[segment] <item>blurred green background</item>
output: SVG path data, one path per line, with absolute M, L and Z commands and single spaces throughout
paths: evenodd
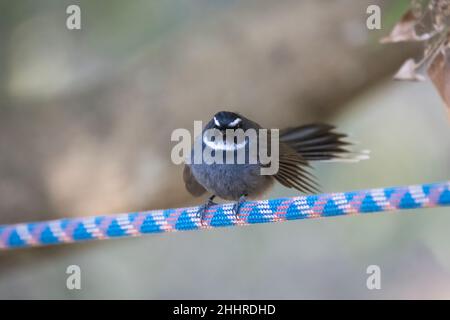
M 192 1 L 118 1 L 0 0 L 0 224 L 77 216 L 183 206 L 202 203 L 203 199 L 194 199 L 183 189 L 182 168 L 170 163 L 170 133 L 178 127 L 192 128 L 193 120 L 207 120 L 220 109 L 236 110 L 267 127 L 282 127 L 315 121 L 330 122 L 351 135 L 361 148 L 371 150 L 371 160 L 353 164 L 326 163 L 314 165 L 324 192 L 450 180 L 450 125 L 443 103 L 430 83 L 393 82 L 391 77 L 407 57 L 420 54 L 420 45 L 378 45 L 379 37 L 386 34 L 408 5 L 409 1 L 304 0 Z M 0 298 L 64 299 L 93 298 L 257 299 L 340 298 L 450 298 L 450 209 L 431 209 L 406 212 L 335 218 L 163 235 L 13 251 L 0 253 Z M 367 5 L 380 4 L 384 23 L 380 31 L 368 31 L 365 25 Z M 82 269 L 82 290 L 66 289 L 66 268 L 73 263 Z M 381 267 L 382 290 L 366 289 L 366 268 L 373 263 Z M 66 29 L 66 7 L 72 3 L 81 6 L 81 30 Z M 295 196 L 297 192 L 278 186 L 266 197 Z

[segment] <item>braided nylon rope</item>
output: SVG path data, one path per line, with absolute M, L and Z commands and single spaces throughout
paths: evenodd
M 4 249 L 76 242 L 86 240 L 102 239 L 118 237 L 135 236 L 148 233 L 157 233 L 175 231 L 179 231 L 273 222 L 300 219 L 306 219 L 363 213 L 443 206 L 450 206 L 450 182 L 446 182 L 409 186 L 316 195 L 310 195 L 291 198 L 284 198 L 244 203 L 241 208 L 239 218 L 236 219 L 233 209 L 233 203 L 213 206 L 209 208 L 202 223 L 197 214 L 199 207 L 181 208 L 90 217 L 91 218 L 69 218 L 51 221 L 0 226 L 0 248 Z

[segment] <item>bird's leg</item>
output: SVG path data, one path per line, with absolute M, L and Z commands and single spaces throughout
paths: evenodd
M 233 210 L 235 214 L 236 218 L 238 218 L 241 205 L 246 201 L 246 196 L 247 198 L 248 194 L 243 194 L 234 205 L 233 208 Z
M 214 205 L 218 204 L 213 201 L 216 196 L 214 195 L 213 195 L 209 197 L 207 202 L 199 207 L 199 209 L 197 213 L 197 215 L 200 219 L 202 223 L 204 219 L 204 217 L 208 208 L 213 205 Z

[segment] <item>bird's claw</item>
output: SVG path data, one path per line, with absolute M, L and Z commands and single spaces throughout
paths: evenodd
M 246 200 L 247 195 L 242 195 L 234 205 L 233 208 L 233 212 L 234 212 L 237 219 L 239 218 L 239 212 L 242 205 Z
M 196 216 L 200 218 L 200 222 L 203 224 L 204 219 L 206 214 L 206 212 L 209 208 L 210 207 L 214 205 L 218 205 L 213 200 L 215 196 L 211 196 L 208 200 L 207 202 L 200 206 Z

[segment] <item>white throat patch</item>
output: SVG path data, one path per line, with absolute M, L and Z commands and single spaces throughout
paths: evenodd
M 222 140 L 218 141 L 213 141 L 209 140 L 207 136 L 203 136 L 203 142 L 210 148 L 214 150 L 229 151 L 233 151 L 238 150 L 243 148 L 247 145 L 247 141 L 243 141 L 237 144 L 233 143 L 225 143 L 227 142 Z

